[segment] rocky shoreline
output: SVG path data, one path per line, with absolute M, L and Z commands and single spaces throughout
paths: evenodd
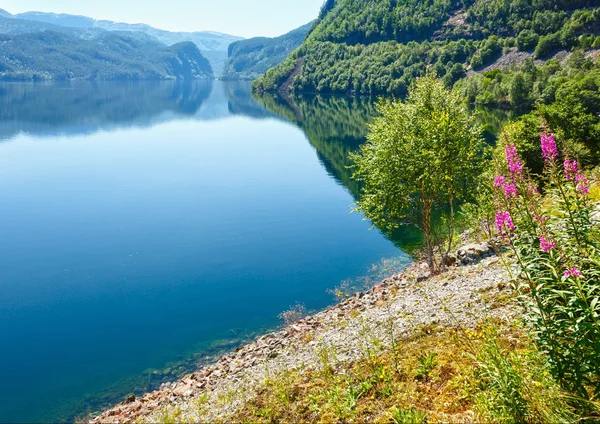
M 510 296 L 506 273 L 498 257 L 494 256 L 491 248 L 486 243 L 464 246 L 453 257 L 459 266 L 452 266 L 443 274 L 430 277 L 424 264 L 414 264 L 402 273 L 387 279 L 366 292 L 359 293 L 321 312 L 303 319 L 279 331 L 267 334 L 223 357 L 215 364 L 201 369 L 173 383 L 165 383 L 158 390 L 138 398 L 132 397 L 88 422 L 97 423 L 162 422 L 175 417 L 178 422 L 226 421 L 244 401 L 250 397 L 258 384 L 270 376 L 292 369 L 315 369 L 322 366 L 323 352 L 327 351 L 332 361 L 340 363 L 357 359 L 361 354 L 361 346 L 376 339 L 386 344 L 394 337 L 401 337 L 427 325 L 447 327 L 473 327 L 484 318 L 512 319 L 515 312 L 507 300 Z

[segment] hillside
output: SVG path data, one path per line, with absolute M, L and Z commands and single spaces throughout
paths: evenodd
M 50 29 L 57 32 L 65 32 L 83 38 L 88 38 L 90 33 L 94 35 L 104 31 L 130 32 L 135 37 L 141 34 L 155 38 L 165 45 L 170 46 L 183 42 L 193 42 L 209 61 L 216 75 L 220 75 L 224 64 L 227 58 L 227 50 L 230 43 L 243 39 L 240 37 L 208 31 L 192 32 L 172 32 L 155 28 L 145 24 L 134 24 L 122 23 L 105 20 L 96 20 L 90 17 L 40 12 L 28 12 L 12 15 L 4 10 L 5 14 L 0 15 L 14 20 L 12 26 L 21 27 L 20 33 L 41 31 Z M 5 22 L 0 25 L 0 33 L 16 33 L 14 28 L 9 31 L 2 29 L 10 24 Z
M 181 43 L 167 47 L 156 41 L 140 39 L 117 33 L 103 33 L 93 39 L 83 40 L 60 32 L 46 31 L 36 33 L 13 35 L 0 35 L 0 80 L 17 81 L 40 80 L 70 80 L 74 79 L 97 80 L 180 80 L 214 78 L 210 64 L 193 43 Z
M 558 51 L 600 46 L 600 8 L 597 0 L 542 0 L 534 2 L 501 0 L 490 2 L 481 0 L 405 1 L 386 0 L 377 2 L 366 2 L 358 0 L 328 0 L 323 7 L 316 25 L 304 43 L 284 61 L 255 82 L 254 88 L 258 91 L 280 91 L 367 94 L 405 94 L 409 84 L 429 68 L 433 70 L 449 85 L 464 76 L 467 70 L 482 68 L 503 54 L 503 50 L 515 47 L 522 51 L 531 51 L 540 60 Z
M 233 42 L 228 49 L 228 59 L 225 65 L 222 76 L 225 79 L 253 80 L 263 74 L 269 69 L 279 64 L 293 51 L 300 46 L 309 32 L 314 22 L 309 23 L 286 34 L 275 38 L 259 37 Z

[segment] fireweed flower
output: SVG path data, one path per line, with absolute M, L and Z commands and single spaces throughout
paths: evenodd
M 552 161 L 558 157 L 558 151 L 556 145 L 555 139 L 553 135 L 541 134 L 541 143 L 542 153 L 543 157 L 546 162 Z
M 587 178 L 585 174 L 579 173 L 575 178 L 576 188 L 580 193 L 585 195 L 589 194 L 589 188 L 587 182 Z
M 564 276 L 568 278 L 571 277 L 578 277 L 582 275 L 582 274 L 578 269 L 577 267 L 573 267 L 564 272 Z
M 505 150 L 506 158 L 509 168 L 510 174 L 518 176 L 522 174 L 523 168 L 522 164 L 520 160 L 515 146 L 512 144 L 506 146 Z
M 516 185 L 513 183 L 509 184 L 504 185 L 505 195 L 507 199 L 514 198 L 518 197 L 518 191 Z
M 497 211 L 495 220 L 498 231 L 498 233 L 503 234 L 508 234 L 509 231 L 514 231 L 515 227 L 511 216 L 509 212 L 503 212 Z
M 555 249 L 556 245 L 555 244 L 552 240 L 550 240 L 543 236 L 540 236 L 540 249 L 545 252 L 547 253 L 554 249 Z
M 494 187 L 498 189 L 502 188 L 506 185 L 506 181 L 504 177 L 502 176 L 496 176 L 494 180 Z
M 578 165 L 577 161 L 567 159 L 564 163 L 564 167 L 565 177 L 567 180 L 571 180 L 575 179 L 578 174 L 579 168 L 578 170 Z
M 539 192 L 538 188 L 534 184 L 530 182 L 527 187 L 527 193 L 532 196 L 535 195 L 539 194 Z

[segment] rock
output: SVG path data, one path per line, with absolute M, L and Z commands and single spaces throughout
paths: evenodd
M 445 262 L 445 266 L 453 266 L 458 260 L 457 256 L 455 254 L 451 254 L 451 253 L 444 257 Z
M 463 265 L 467 265 L 475 263 L 484 258 L 491 255 L 492 251 L 488 243 L 484 242 L 479 244 L 475 243 L 467 245 L 459 249 L 456 253 L 457 258 Z

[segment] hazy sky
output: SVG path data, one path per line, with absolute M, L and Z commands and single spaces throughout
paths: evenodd
M 96 19 L 103 19 L 131 23 L 145 23 L 158 28 L 174 31 L 194 31 L 211 30 L 245 37 L 262 36 L 275 36 L 283 34 L 315 19 L 324 0 L 188 0 L 8 0 L 2 0 L 0 7 L 11 13 L 19 13 L 27 11 L 37 11 L 75 14 L 89 16 Z

